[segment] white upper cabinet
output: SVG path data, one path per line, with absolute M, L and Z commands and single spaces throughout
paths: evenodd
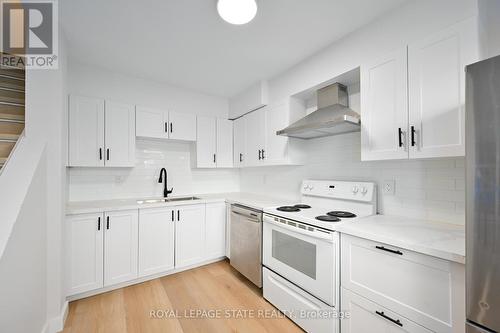
M 196 141 L 196 116 L 192 114 L 181 113 L 177 112 L 169 112 L 169 138 L 175 140 Z
M 104 99 L 71 95 L 69 105 L 69 166 L 93 167 L 104 166 L 104 123 Z
M 217 138 L 216 131 L 217 124 L 216 123 L 216 118 L 201 116 L 197 116 L 197 130 L 196 153 L 197 168 L 213 168 L 217 167 L 216 162 Z
M 246 152 L 245 148 L 246 130 L 246 117 L 241 117 L 233 121 L 233 143 L 234 159 L 233 159 L 235 167 L 241 167 L 245 166 Z
M 265 147 L 266 141 L 265 137 L 266 133 L 266 112 L 267 106 L 243 116 L 246 120 L 245 131 L 246 157 L 245 166 L 250 167 L 261 165 L 263 165 L 262 150 L 264 150 L 265 155 Z
M 461 156 L 465 154 L 464 140 L 465 66 L 478 60 L 478 35 L 476 18 L 470 18 L 422 40 L 409 45 L 407 49 L 403 48 L 361 68 L 362 122 L 362 160 L 373 160 Z
M 104 287 L 103 285 L 103 213 L 96 214 L 85 214 L 72 216 L 67 219 L 66 228 L 66 281 L 67 295 L 72 295 Z
M 120 167 L 122 166 L 133 167 L 135 163 L 135 107 L 131 105 L 106 101 L 105 106 L 105 138 L 106 154 L 105 165 L 112 167 Z
M 104 286 L 108 286 L 137 278 L 138 240 L 138 210 L 126 210 L 124 211 L 109 212 L 105 214 L 105 219 L 103 227 L 105 228 L 104 237 Z
M 174 218 L 174 210 L 170 208 L 153 208 L 149 209 L 141 209 L 139 212 L 139 236 L 138 271 L 139 278 L 157 273 L 168 271 L 174 268 L 174 227 L 175 223 Z
M 167 139 L 190 141 L 196 141 L 196 115 L 176 112 L 170 112 L 162 110 L 137 106 L 136 111 L 136 136 L 148 138 Z
M 217 144 L 216 161 L 217 167 L 224 168 L 229 168 L 233 167 L 233 123 L 231 120 L 223 119 L 217 119 Z
M 101 99 L 71 95 L 70 99 L 69 122 L 69 166 L 86 167 L 99 167 L 103 166 L 114 167 L 132 167 L 135 163 L 135 111 L 132 105 L 110 102 L 106 102 Z
M 408 159 L 408 153 L 406 136 L 408 123 L 407 88 L 407 48 L 405 47 L 361 67 L 361 88 L 362 96 L 361 105 L 362 129 L 361 133 L 362 155 L 362 160 Z
M 408 49 L 409 97 L 410 153 L 410 157 L 421 158 L 456 156 L 463 156 L 465 152 L 464 137 L 465 126 L 464 122 L 465 102 L 465 66 L 478 60 L 477 24 L 474 19 L 469 19 L 418 42 L 410 45 Z
M 226 206 L 225 202 L 219 202 L 217 203 L 210 203 L 206 204 L 206 226 L 205 239 L 206 243 L 205 254 L 207 260 L 218 258 L 225 256 L 226 248 Z
M 196 143 L 197 165 L 198 168 L 226 168 L 233 167 L 233 125 L 231 120 L 219 119 L 213 117 L 199 116 L 197 118 L 197 139 Z
M 174 219 L 176 220 L 175 239 L 175 264 L 176 268 L 192 265 L 203 261 L 205 257 L 205 205 L 186 205 L 177 207 L 176 206 Z
M 140 106 L 136 106 L 136 136 L 141 137 L 153 138 L 162 139 L 168 139 L 169 130 L 168 117 L 168 111 L 158 109 L 148 108 Z

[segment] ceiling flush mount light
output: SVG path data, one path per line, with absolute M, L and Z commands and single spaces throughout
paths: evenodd
M 257 4 L 255 0 L 218 0 L 217 5 L 217 10 L 222 19 L 231 24 L 240 25 L 245 24 L 251 21 L 255 16 L 257 12 Z

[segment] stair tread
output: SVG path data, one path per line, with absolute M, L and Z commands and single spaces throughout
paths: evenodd
M 0 95 L 0 102 L 4 102 L 17 104 L 21 106 L 24 106 L 25 101 L 24 98 L 20 98 L 5 96 L 1 96 L 1 93 Z
M 25 116 L 21 114 L 14 114 L 4 113 L 0 112 L 0 121 L 5 120 L 12 120 L 25 122 Z
M 20 135 L 18 134 L 2 133 L 0 133 L 0 140 L 15 140 L 19 139 Z

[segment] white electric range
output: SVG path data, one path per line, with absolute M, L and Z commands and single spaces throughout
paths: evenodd
M 354 223 L 361 217 L 376 214 L 376 185 L 370 182 L 323 181 L 314 180 L 305 180 L 302 184 L 300 201 L 295 205 L 264 208 L 263 228 L 263 296 L 308 332 L 337 332 L 339 328 L 338 314 L 339 297 L 340 255 L 339 257 L 340 241 L 339 233 L 335 232 L 337 226 L 347 223 Z

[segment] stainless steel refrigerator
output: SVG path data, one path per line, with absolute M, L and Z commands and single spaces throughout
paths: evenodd
M 471 65 L 467 66 L 466 97 L 466 172 L 467 176 L 466 191 L 466 217 L 467 233 L 466 286 L 467 290 L 466 297 L 467 333 L 500 332 L 500 55 Z

